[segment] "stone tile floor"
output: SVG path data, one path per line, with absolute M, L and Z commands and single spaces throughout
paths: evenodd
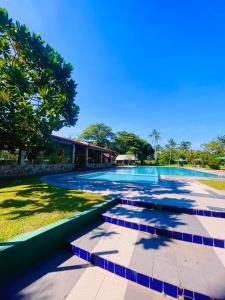
M 225 240 L 225 220 L 221 218 L 207 218 L 203 216 L 188 215 L 183 213 L 181 214 L 164 211 L 162 211 L 127 205 L 119 204 L 103 215 L 113 217 L 123 220 L 133 222 L 140 224 L 150 225 L 154 227 L 163 228 L 180 232 L 193 234 L 208 237 L 212 237 Z
M 89 252 L 94 253 L 114 263 L 127 267 L 138 272 L 185 289 L 201 293 L 215 299 L 224 299 L 225 295 L 225 269 L 224 265 L 225 257 L 225 250 L 215 251 L 215 248 L 192 244 L 172 239 L 154 236 L 149 234 L 107 223 L 103 223 L 80 238 L 75 238 L 71 243 Z
M 175 285 L 188 288 L 217 299 L 225 299 L 225 249 L 197 245 L 133 230 L 108 223 L 103 223 L 87 230 L 80 236 L 72 237 L 70 241 L 82 248 L 119 264 L 130 267 L 136 271 L 168 282 Z M 71 254 L 67 250 L 63 250 L 46 260 L 41 262 L 27 270 L 22 274 L 0 286 L 0 299 L 7 299 L 75 299 L 84 300 L 92 299 L 123 300 L 138 299 L 142 300 L 153 299 L 165 299 L 165 296 L 92 265 L 78 257 Z M 49 183 L 69 188 L 90 191 L 114 197 L 120 197 L 135 200 L 149 201 L 168 205 L 225 211 L 225 193 L 214 190 L 192 179 L 162 177 L 158 185 L 139 184 L 83 180 L 77 177 L 77 172 L 58 175 L 44 176 L 43 180 Z M 174 229 L 181 229 L 191 233 L 194 231 L 206 235 L 224 238 L 225 219 L 220 219 L 155 211 L 120 204 L 108 213 L 139 221 L 144 221 L 151 224 L 157 224 Z

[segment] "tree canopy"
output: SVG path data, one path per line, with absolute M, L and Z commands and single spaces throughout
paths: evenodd
M 89 126 L 81 133 L 80 138 L 81 139 L 91 143 L 96 144 L 103 147 L 109 147 L 110 144 L 115 136 L 116 135 L 112 132 L 112 128 L 111 127 L 106 125 L 103 123 L 96 123 Z
M 126 154 L 131 153 L 136 155 L 139 160 L 143 161 L 147 159 L 147 158 L 151 158 L 153 154 L 153 149 L 151 145 L 144 139 L 141 138 L 135 134 L 124 131 L 116 132 L 116 136 L 113 143 L 113 149 L 119 153 L 122 154 Z
M 71 126 L 75 125 L 78 117 L 79 108 L 74 102 L 76 94 L 76 84 L 71 76 L 73 68 L 71 64 L 66 62 L 56 51 L 43 40 L 39 34 L 31 33 L 27 27 L 18 22 L 14 22 L 9 18 L 6 10 L 0 7 L 0 109 L 0 149 L 8 149 L 12 150 L 18 148 L 26 149 L 42 145 L 49 137 L 53 130 L 56 131 L 60 129 L 64 126 Z

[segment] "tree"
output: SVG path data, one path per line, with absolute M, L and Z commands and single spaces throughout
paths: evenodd
M 124 131 L 116 132 L 116 136 L 112 145 L 113 149 L 119 153 L 122 154 L 133 154 L 138 157 L 137 158 L 143 162 L 145 160 L 149 157 L 151 157 L 154 151 L 153 150 L 152 146 L 145 140 L 136 135 L 136 134 Z
M 153 129 L 150 135 L 151 138 L 153 142 L 154 148 L 154 152 L 155 164 L 157 160 L 157 149 L 158 143 L 161 137 L 160 138 L 160 133 L 155 129 Z
M 112 132 L 112 128 L 108 126 L 107 126 L 103 123 L 97 123 L 89 126 L 81 133 L 80 138 L 81 139 L 98 145 L 104 147 L 109 147 L 112 140 L 115 136 L 116 135 Z
M 176 143 L 174 139 L 170 138 L 168 141 L 168 142 L 165 147 L 169 150 L 169 164 L 171 164 L 172 156 L 172 154 L 175 149 L 177 144 Z
M 217 141 L 218 139 L 218 141 L 221 145 L 223 151 L 225 151 L 225 135 L 221 136 L 218 136 Z
M 73 67 L 68 63 L 43 40 L 39 34 L 30 33 L 27 27 L 17 22 L 15 23 L 9 18 L 6 10 L 0 7 L 0 110 L 0 149 L 29 149 L 41 147 L 46 144 L 53 130 L 57 131 L 64 126 L 75 126 L 78 116 L 79 108 L 74 102 L 76 94 L 76 84 L 71 76 Z
M 179 145 L 179 149 L 181 152 L 185 152 L 190 150 L 191 148 L 191 142 L 187 141 L 181 141 Z
M 213 141 L 208 142 L 210 143 L 204 144 L 204 150 L 208 152 L 213 153 L 219 154 L 222 153 L 223 149 L 221 143 L 217 140 L 211 140 Z

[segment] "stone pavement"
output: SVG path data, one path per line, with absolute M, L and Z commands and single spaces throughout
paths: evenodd
M 103 299 L 112 300 L 124 300 L 170 299 L 170 296 L 187 300 L 225 299 L 225 249 L 196 244 L 133 229 L 106 222 L 95 224 L 78 235 L 72 237 L 67 241 L 71 251 L 65 250 L 60 251 L 48 259 L 32 267 L 0 287 L 0 299 L 37 299 L 56 300 L 60 299 L 99 300 Z M 73 189 L 95 192 L 114 197 L 174 206 L 178 207 L 200 209 L 218 212 L 225 212 L 225 193 L 214 190 L 190 178 L 176 178 L 162 177 L 158 184 L 141 184 L 86 180 L 79 177 L 79 173 L 73 173 L 45 176 L 41 179 L 51 184 Z M 221 218 L 185 214 L 159 210 L 120 204 L 104 214 L 109 217 L 122 219 L 126 221 L 168 229 L 210 238 L 225 239 L 225 219 Z
M 79 238 L 72 238 L 71 245 L 74 245 L 88 252 L 92 253 L 113 263 L 135 271 L 137 273 L 143 274 L 155 279 L 171 284 L 185 290 L 197 292 L 208 297 L 194 298 L 195 299 L 225 299 L 225 269 L 224 265 L 225 259 L 225 250 L 199 245 L 192 244 L 167 238 L 159 237 L 142 232 L 107 223 L 103 223 L 90 231 Z

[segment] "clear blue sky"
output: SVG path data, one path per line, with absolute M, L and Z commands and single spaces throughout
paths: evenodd
M 112 127 L 114 131 L 125 130 L 133 132 L 147 139 L 150 131 L 155 128 L 161 132 L 163 145 L 169 137 L 173 137 L 176 141 L 185 140 L 190 140 L 195 148 L 219 134 L 225 134 L 225 1 L 189 0 L 179 1 L 155 0 L 137 1 L 115 0 L 111 1 L 99 0 L 29 0 L 0 0 L 0 4 L 7 9 L 11 17 L 27 25 L 31 31 L 36 31 L 68 61 L 72 63 L 75 67 L 73 75 L 78 85 L 78 94 L 76 100 L 80 108 L 79 120 L 75 128 L 65 128 L 60 131 L 60 135 L 76 137 L 87 125 L 97 122 L 103 122 Z

